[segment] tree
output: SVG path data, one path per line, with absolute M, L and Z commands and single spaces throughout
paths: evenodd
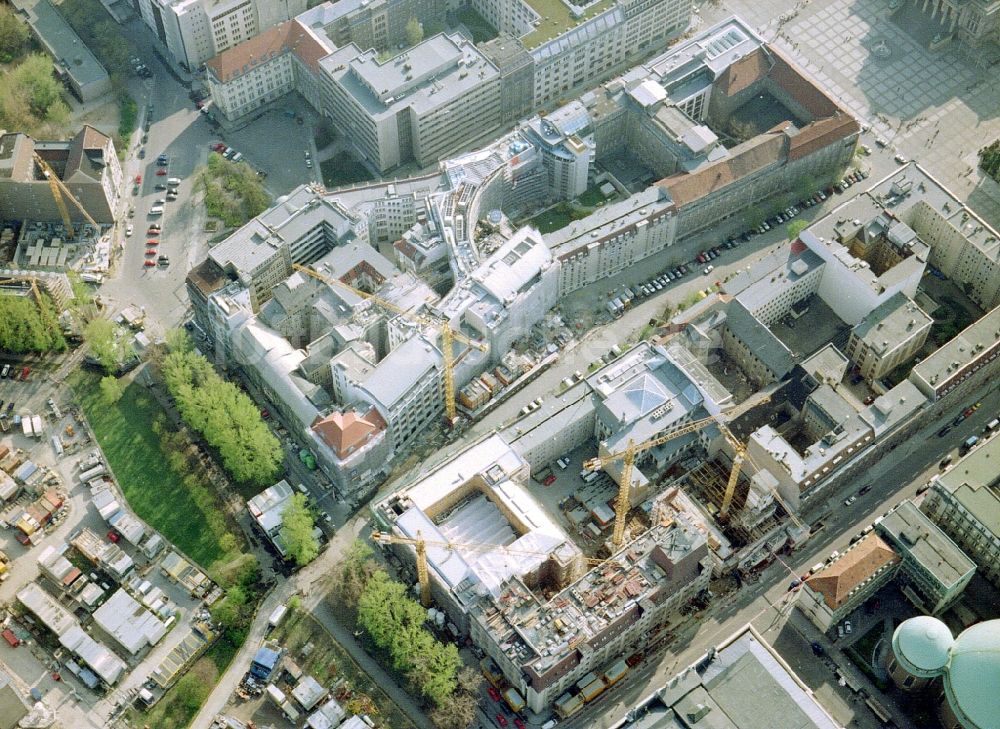
M 405 34 L 408 46 L 415 46 L 423 40 L 424 35 L 421 23 L 414 17 L 407 22 L 405 29 Z
M 90 321 L 84 329 L 83 334 L 84 340 L 90 348 L 92 354 L 107 372 L 114 372 L 126 361 L 135 356 L 135 352 L 128 340 L 114 323 L 102 318 L 98 318 Z
M 809 222 L 802 220 L 794 220 L 786 226 L 787 240 L 792 241 L 796 240 L 802 231 L 809 227 Z
M 419 691 L 436 705 L 441 705 L 454 694 L 457 686 L 456 675 L 461 664 L 457 646 L 452 643 L 443 643 L 434 639 L 426 630 L 420 629 L 430 640 L 430 644 L 415 652 L 413 659 L 413 667 L 408 673 L 408 677 Z
M 295 492 L 282 513 L 282 528 L 281 533 L 286 543 L 288 553 L 300 567 L 314 560 L 319 551 L 319 542 L 314 533 L 315 523 L 313 515 L 308 508 L 306 496 Z
M 64 122 L 68 117 L 68 108 L 62 100 L 63 86 L 54 78 L 52 61 L 42 54 L 31 54 L 11 73 L 12 81 L 20 85 L 27 90 L 29 103 L 32 113 L 41 120 L 47 121 Z
M 100 381 L 100 387 L 101 395 L 106 404 L 112 405 L 118 402 L 123 395 L 126 388 L 124 383 L 119 379 L 111 375 L 106 375 Z
M 0 63 L 9 63 L 19 57 L 24 49 L 29 37 L 28 26 L 14 11 L 9 5 L 0 5 Z
M 474 725 L 477 717 L 477 703 L 475 695 L 462 691 L 456 691 L 447 697 L 429 713 L 429 717 L 438 729 L 464 729 Z
M 392 580 L 384 570 L 379 570 L 371 577 L 358 602 L 358 624 L 367 632 L 378 647 L 388 649 L 395 633 L 408 626 L 421 625 L 426 618 L 426 611 L 406 594 L 406 588 L 402 583 Z
M 333 587 L 331 595 L 339 609 L 347 609 L 353 612 L 357 610 L 358 602 L 368 582 L 378 569 L 378 564 L 374 561 L 372 548 L 365 542 L 361 540 L 355 540 L 349 548 L 335 574 Z
M 13 353 L 59 351 L 65 349 L 66 342 L 56 322 L 55 313 L 47 296 L 43 293 L 40 305 L 30 297 L 20 296 L 0 296 L 0 350 Z

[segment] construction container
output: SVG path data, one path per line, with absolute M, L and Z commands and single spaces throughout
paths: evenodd
M 580 694 L 586 703 L 594 700 L 601 695 L 607 686 L 602 678 L 596 678 L 581 689 L 580 688 Z
M 582 709 L 584 705 L 584 699 L 579 695 L 572 695 L 565 693 L 555 701 L 554 708 L 557 714 L 564 719 L 573 715 Z
M 624 659 L 617 662 L 607 669 L 603 675 L 603 677 L 608 687 L 615 685 L 619 681 L 628 673 L 629 667 Z
M 508 687 L 503 693 L 503 697 L 510 709 L 516 713 L 521 711 L 525 706 L 525 701 L 518 691 L 512 687 Z

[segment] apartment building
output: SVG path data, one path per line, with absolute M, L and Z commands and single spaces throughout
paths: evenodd
M 382 171 L 413 161 L 422 166 L 433 164 L 444 154 L 463 142 L 494 130 L 499 125 L 499 71 L 469 41 L 458 35 L 439 34 L 386 61 L 380 61 L 375 50 L 362 51 L 353 43 L 339 49 L 322 60 L 325 112 L 370 165 Z
M 900 365 L 911 360 L 923 346 L 933 324 L 933 319 L 905 294 L 897 293 L 870 313 L 863 321 L 852 329 L 845 353 L 858 369 L 860 374 L 869 382 L 879 379 Z
M 959 460 L 948 470 L 931 478 L 931 486 L 920 509 L 935 523 L 974 561 L 980 574 L 1000 588 L 1000 470 L 996 465 L 1000 456 L 1000 438 L 994 437 L 981 444 Z
M 676 238 L 677 222 L 676 208 L 672 200 L 660 187 L 652 186 L 622 201 L 606 205 L 592 214 L 546 236 L 546 242 L 560 262 L 559 294 L 564 295 L 621 271 L 649 256 L 673 244 Z
M 206 79 L 216 110 L 231 121 L 245 117 L 265 105 L 296 89 L 303 90 L 303 97 L 313 104 L 319 104 L 319 60 L 336 49 L 326 37 L 313 31 L 296 20 L 281 23 L 248 40 L 212 57 L 206 64 Z
M 914 366 L 908 378 L 928 398 L 935 401 L 950 396 L 954 400 L 973 386 L 994 375 L 1000 368 L 1000 305 L 973 323 L 922 361 Z
M 38 141 L 21 132 L 0 135 L 0 205 L 5 219 L 62 222 L 62 214 L 55 202 L 47 180 L 34 158 L 37 153 L 50 166 L 93 219 L 101 224 L 112 224 L 120 213 L 124 177 L 112 139 L 89 125 L 85 125 L 73 138 L 63 141 Z M 85 218 L 76 206 L 67 201 L 66 209 L 72 222 L 84 222 Z
M 159 41 L 164 44 L 175 62 L 184 68 L 193 71 L 213 57 L 255 36 L 279 23 L 287 21 L 306 10 L 306 0 L 137 0 L 140 16 Z

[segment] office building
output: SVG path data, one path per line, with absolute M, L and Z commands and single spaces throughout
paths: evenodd
M 996 465 L 1000 460 L 1000 438 L 993 437 L 977 447 L 954 463 L 950 469 L 931 478 L 931 486 L 921 506 L 922 511 L 942 529 L 975 563 L 980 574 L 996 586 L 1000 587 L 1000 487 L 1000 469 Z
M 909 378 L 924 395 L 934 402 L 950 395 L 952 400 L 957 400 L 960 396 L 996 373 L 1000 363 L 1000 305 L 975 321 L 912 368 Z
M 297 88 L 303 90 L 303 97 L 312 103 L 318 103 L 319 95 L 318 88 L 319 60 L 333 51 L 335 47 L 327 38 L 305 26 L 298 19 L 281 23 L 209 59 L 206 65 L 206 78 L 215 109 L 229 120 L 238 120 Z M 306 92 L 308 88 L 315 88 L 314 94 Z
M 432 165 L 443 155 L 465 142 L 491 132 L 500 125 L 499 71 L 471 42 L 459 36 L 442 33 L 425 40 L 393 58 L 382 61 L 375 49 L 363 50 L 352 42 L 322 59 L 325 112 L 368 164 L 381 172 L 414 160 L 420 166 Z
M 405 26 L 412 20 L 417 21 L 425 33 L 432 28 L 443 28 L 445 21 L 445 4 L 439 0 L 337 0 L 333 2 L 324 2 L 297 15 L 297 20 L 306 26 L 326 36 L 335 47 L 342 47 L 352 43 L 363 49 L 372 48 L 381 52 L 394 50 L 403 44 L 409 44 Z
M 874 529 L 901 557 L 901 566 L 896 578 L 901 591 L 923 613 L 937 615 L 950 607 L 961 595 L 976 570 L 975 563 L 910 500 L 906 500 L 875 521 Z
M 137 0 L 140 17 L 154 35 L 165 47 L 174 61 L 188 71 L 194 71 L 211 58 L 261 33 L 278 24 L 289 20 L 306 10 L 306 0 Z

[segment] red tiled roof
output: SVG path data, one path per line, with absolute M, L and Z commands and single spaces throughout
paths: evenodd
M 769 76 L 776 84 L 788 93 L 817 120 L 835 115 L 842 112 L 840 107 L 816 85 L 804 76 L 783 56 L 772 46 L 768 46 L 773 63 Z
M 768 75 L 770 60 L 766 51 L 761 47 L 753 52 L 739 59 L 728 67 L 719 77 L 714 84 L 715 88 L 727 96 L 732 96 Z
M 350 411 L 346 413 L 335 412 L 322 419 L 317 419 L 312 426 L 313 431 L 329 446 L 334 450 L 339 458 L 344 458 L 360 446 L 368 442 L 371 437 L 385 429 L 386 423 L 374 408 L 362 417 L 355 411 Z
M 860 128 L 854 118 L 846 114 L 839 113 L 835 116 L 821 119 L 807 125 L 791 138 L 788 154 L 789 161 L 795 161 L 826 147 L 841 139 L 845 139 L 860 132 Z
M 206 64 L 207 68 L 218 81 L 225 83 L 250 71 L 261 64 L 288 52 L 293 52 L 315 71 L 318 67 L 319 59 L 329 54 L 330 50 L 306 27 L 294 19 L 277 25 L 250 39 L 224 51 L 211 59 Z
M 899 561 L 899 557 L 886 542 L 874 533 L 870 533 L 841 557 L 807 580 L 806 584 L 813 590 L 821 594 L 828 607 L 835 610 L 845 603 L 851 591 L 873 576 L 884 567 Z
M 682 207 L 782 159 L 785 155 L 786 135 L 782 132 L 769 132 L 754 138 L 732 150 L 732 155 L 691 173 L 679 173 L 658 182 L 659 185 L 667 189 L 675 205 Z

